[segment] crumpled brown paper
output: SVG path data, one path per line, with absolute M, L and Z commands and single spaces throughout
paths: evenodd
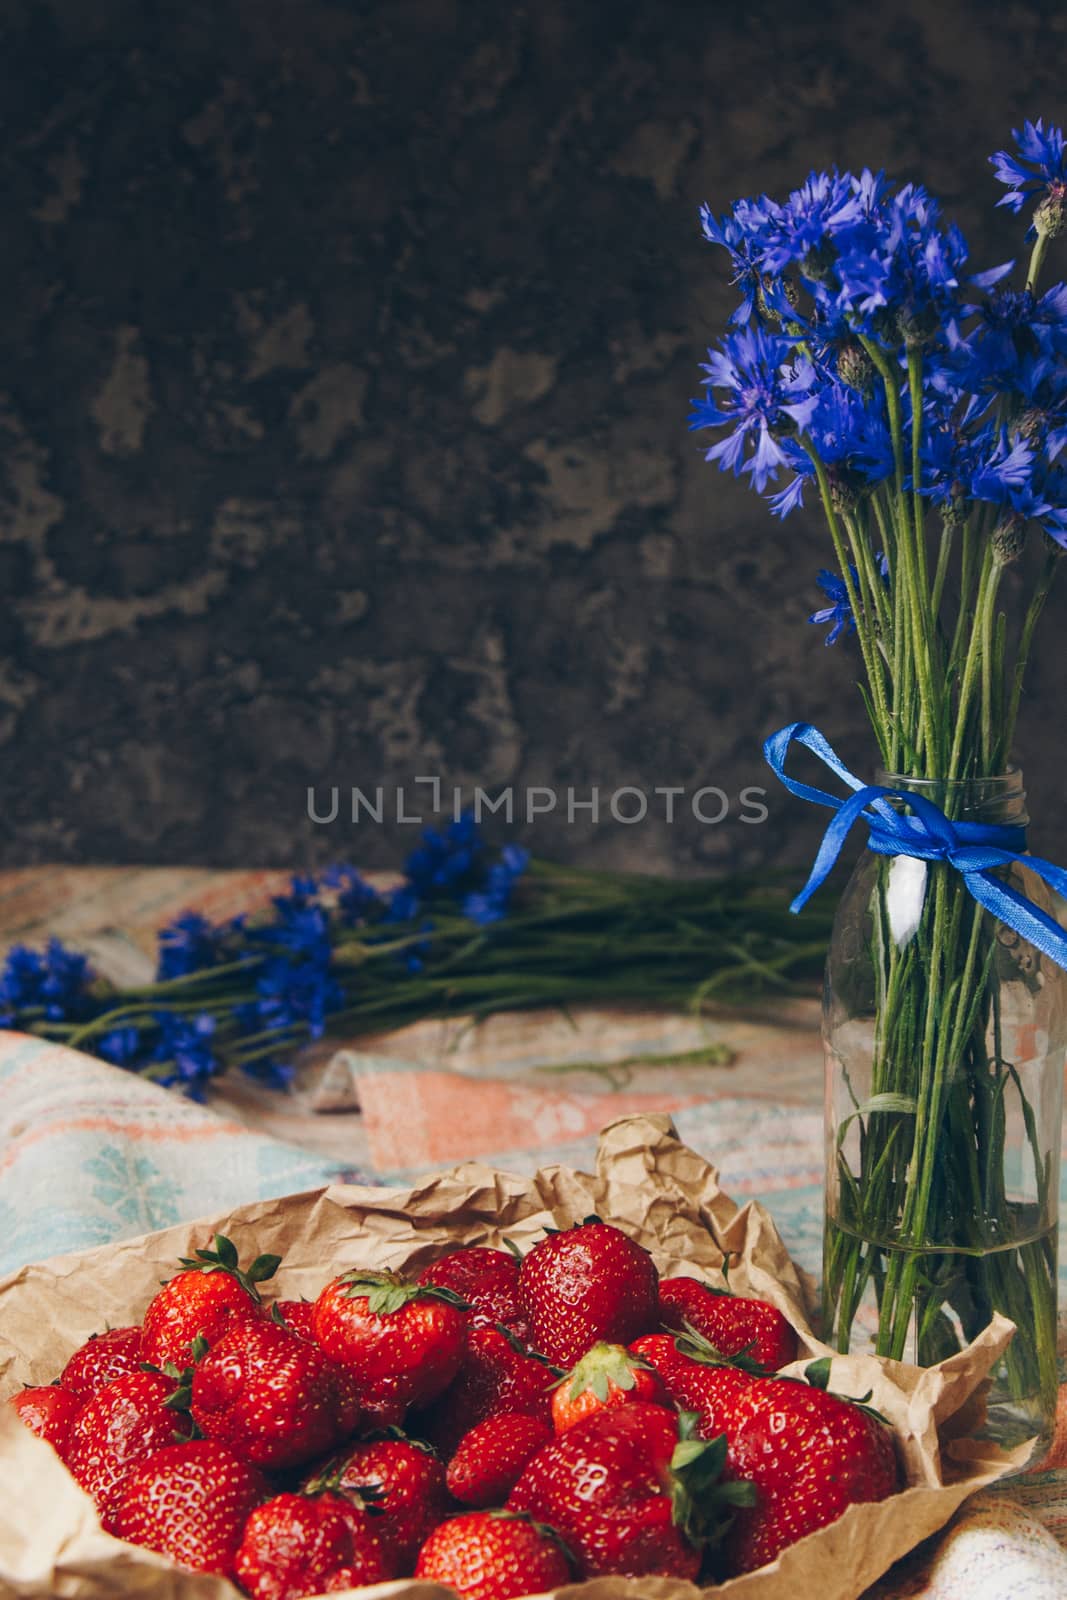
M 522 1250 L 533 1244 L 546 1224 L 563 1227 L 593 1212 L 616 1223 L 651 1251 L 662 1274 L 690 1273 L 717 1281 L 725 1254 L 731 1255 L 730 1286 L 775 1302 L 797 1330 L 804 1355 L 795 1372 L 813 1355 L 830 1353 L 810 1328 L 811 1286 L 791 1261 L 769 1215 L 755 1202 L 739 1208 L 720 1190 L 714 1168 L 680 1142 L 667 1116 L 624 1117 L 603 1130 L 594 1176 L 549 1166 L 528 1179 L 469 1163 L 400 1191 L 344 1186 L 241 1207 L 228 1215 L 30 1266 L 0 1280 L 0 1396 L 54 1378 L 71 1352 L 95 1330 L 140 1319 L 160 1280 L 216 1230 L 233 1237 L 243 1257 L 274 1251 L 285 1256 L 275 1284 L 279 1297 L 314 1296 L 330 1276 L 353 1265 L 417 1269 L 456 1243 L 500 1245 L 505 1232 Z M 553 1600 L 695 1600 L 702 1593 L 723 1600 L 854 1600 L 895 1561 L 945 1524 L 965 1497 L 1011 1469 L 1014 1460 L 971 1438 L 985 1379 L 1010 1339 L 1012 1325 L 999 1317 L 969 1349 L 928 1371 L 870 1357 L 834 1357 L 830 1385 L 842 1394 L 866 1394 L 894 1427 L 907 1488 L 884 1503 L 851 1507 L 841 1519 L 786 1550 L 774 1564 L 707 1591 L 674 1579 L 599 1579 L 558 1590 Z M 79 1600 L 142 1596 L 155 1600 L 233 1600 L 238 1591 L 222 1580 L 184 1572 L 162 1558 L 104 1534 L 91 1503 L 48 1447 L 27 1431 L 6 1406 L 0 1416 L 0 1596 L 57 1595 Z M 351 1592 L 375 1600 L 448 1600 L 452 1591 L 412 1579 Z

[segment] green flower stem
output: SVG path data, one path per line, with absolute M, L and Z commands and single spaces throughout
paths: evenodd
M 1006 762 L 1013 744 L 1025 675 L 1029 661 L 1035 629 L 1050 592 L 1062 559 L 1062 551 L 1050 542 L 1050 548 L 1047 554 L 1041 576 L 1036 586 L 1025 617 L 1017 652 L 1011 692 L 1006 716 L 1003 721 L 1001 738 L 994 755 L 995 764 L 1002 766 Z
M 1026 288 L 1030 293 L 1035 293 L 1051 237 L 1045 229 L 1038 229 L 1036 239 L 1032 250 L 1027 275 Z
M 812 462 L 826 519 L 831 535 L 852 612 L 877 716 L 873 720 L 874 730 L 885 760 L 888 753 L 884 743 L 888 712 L 880 657 L 873 645 L 870 619 L 861 603 L 850 569 L 850 564 L 833 504 L 831 490 L 825 466 L 811 442 L 802 436 L 800 441 Z

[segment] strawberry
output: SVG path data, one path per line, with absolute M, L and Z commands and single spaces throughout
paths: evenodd
M 703 1558 L 698 1544 L 711 1543 L 722 1534 L 725 1508 L 748 1493 L 742 1484 L 716 1484 L 725 1459 L 724 1441 L 702 1442 L 687 1437 L 676 1412 L 635 1400 L 617 1408 L 601 1408 L 547 1445 L 531 1460 L 508 1500 L 508 1509 L 525 1511 L 557 1528 L 575 1555 L 582 1576 L 643 1576 L 655 1574 L 695 1580 Z
M 224 1445 L 203 1439 L 158 1448 L 130 1472 L 117 1493 L 108 1522 L 115 1536 L 162 1553 L 181 1566 L 201 1572 L 230 1576 L 248 1516 L 270 1491 L 258 1470 L 238 1460 Z
M 43 1386 L 30 1386 L 9 1397 L 8 1402 L 29 1429 L 50 1444 L 61 1458 L 65 1459 L 74 1422 L 82 1409 L 83 1403 L 80 1397 L 56 1385 Z
M 531 1327 L 519 1301 L 519 1258 L 509 1252 L 477 1246 L 458 1249 L 438 1259 L 422 1270 L 417 1278 L 420 1283 L 450 1289 L 471 1307 L 467 1322 L 470 1328 L 502 1325 L 527 1344 L 532 1341 Z
M 191 1412 L 205 1436 L 227 1444 L 240 1459 L 269 1468 L 297 1467 L 335 1447 L 354 1431 L 361 1413 L 350 1377 L 317 1347 L 267 1318 L 234 1326 L 198 1362 L 192 1376 Z
M 471 1330 L 461 1368 L 448 1390 L 420 1419 L 419 1431 L 427 1436 L 447 1458 L 453 1454 L 465 1432 L 488 1417 L 499 1412 L 520 1412 L 550 1423 L 552 1386 L 562 1374 L 536 1354 L 526 1351 L 513 1336 L 496 1327 Z
M 369 1585 L 388 1580 L 394 1575 L 391 1556 L 376 1534 L 371 1516 L 344 1496 L 328 1491 L 312 1496 L 284 1492 L 254 1510 L 247 1521 L 234 1566 L 236 1579 L 253 1600 L 300 1600 L 304 1596 Z
M 311 1342 L 314 1342 L 313 1322 L 314 1314 L 314 1302 L 305 1300 L 287 1300 L 275 1302 L 271 1307 L 270 1314 L 271 1319 Z
M 551 1232 L 523 1258 L 519 1279 L 520 1301 L 531 1323 L 535 1347 L 554 1362 L 569 1368 L 598 1341 L 626 1344 L 657 1326 L 657 1271 L 649 1253 L 616 1228 L 592 1216 L 583 1223 L 561 1232 Z
M 499 1512 L 475 1511 L 444 1521 L 423 1545 L 414 1576 L 446 1586 L 464 1600 L 508 1600 L 520 1596 L 545 1593 L 569 1582 L 571 1573 L 568 1559 L 552 1531 L 523 1516 Z
M 127 1326 L 92 1335 L 70 1358 L 60 1375 L 59 1382 L 63 1387 L 87 1401 L 114 1379 L 140 1370 L 142 1339 L 142 1329 L 138 1326 Z
M 427 1443 L 410 1439 L 394 1428 L 384 1437 L 366 1440 L 343 1452 L 304 1483 L 307 1491 L 330 1488 L 355 1494 L 358 1500 L 367 1502 L 374 1513 L 374 1529 L 396 1555 L 398 1572 L 410 1572 L 421 1544 L 446 1513 L 448 1506 L 444 1466 L 439 1456 Z
M 711 1346 L 697 1337 L 656 1334 L 637 1339 L 631 1347 L 631 1353 L 645 1360 L 657 1371 L 670 1398 L 679 1407 L 696 1415 L 696 1434 L 710 1440 L 724 1433 L 729 1446 L 741 1423 L 758 1400 L 760 1380 L 754 1372 L 732 1361 L 723 1360 Z
M 315 1339 L 324 1351 L 346 1369 L 356 1382 L 365 1410 L 382 1421 L 399 1422 L 408 1406 L 428 1404 L 450 1384 L 460 1367 L 466 1346 L 465 1303 L 447 1289 L 408 1283 L 395 1274 L 352 1270 L 326 1285 L 315 1303 L 313 1326 Z
M 530 1459 L 552 1438 L 551 1428 L 539 1418 L 519 1413 L 498 1413 L 480 1422 L 461 1439 L 447 1469 L 447 1486 L 454 1499 L 467 1506 L 481 1508 L 501 1505 L 514 1487 Z
M 669 1398 L 662 1381 L 655 1369 L 621 1345 L 597 1342 L 556 1386 L 552 1398 L 552 1417 L 556 1433 L 561 1434 L 599 1408 L 616 1406 L 635 1400 L 669 1406 Z
M 260 1314 L 259 1284 L 273 1276 L 281 1259 L 276 1255 L 261 1255 L 245 1270 L 240 1269 L 237 1249 L 225 1236 L 215 1235 L 214 1250 L 197 1250 L 194 1258 L 180 1258 L 183 1270 L 165 1284 L 148 1305 L 144 1318 L 141 1360 L 161 1368 L 171 1361 L 181 1367 L 188 1361 L 192 1340 L 199 1335 L 210 1347 L 225 1333 L 234 1319 Z
M 865 1408 L 818 1388 L 790 1379 L 770 1379 L 756 1385 L 761 1392 L 759 1408 L 742 1423 L 731 1446 L 732 1471 L 756 1485 L 756 1504 L 739 1511 L 724 1546 L 731 1573 L 748 1572 L 771 1562 L 782 1549 L 839 1517 L 850 1504 L 883 1500 L 897 1489 L 897 1465 L 891 1434 L 883 1421 Z
M 669 1328 L 682 1331 L 688 1326 L 704 1337 L 724 1358 L 746 1353 L 768 1372 L 774 1372 L 797 1358 L 797 1336 L 781 1312 L 766 1302 L 714 1289 L 688 1276 L 661 1280 L 659 1287 L 659 1321 Z
M 110 1504 L 130 1471 L 158 1448 L 188 1439 L 193 1429 L 183 1410 L 188 1401 L 187 1391 L 172 1378 L 161 1373 L 143 1371 L 119 1377 L 96 1394 L 81 1410 L 72 1427 L 66 1460 L 70 1472 L 95 1501 L 106 1525 Z

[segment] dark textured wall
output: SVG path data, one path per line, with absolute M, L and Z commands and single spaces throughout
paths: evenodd
M 3 177 L 0 415 L 0 706 L 2 858 L 280 863 L 345 854 L 386 861 L 400 843 L 396 828 L 314 829 L 305 818 L 306 785 L 393 783 L 435 771 L 460 784 L 686 785 L 763 783 L 759 739 L 782 719 L 811 716 L 862 766 L 868 751 L 850 657 L 804 626 L 826 540 L 813 517 L 776 524 L 746 492 L 705 465 L 683 425 L 699 359 L 731 303 L 716 257 L 698 237 L 696 203 L 799 180 L 813 163 L 878 164 L 925 180 L 957 207 L 980 256 L 1001 260 L 1016 244 L 983 159 L 1025 113 L 1061 116 L 1067 18 L 1059 4 L 910 0 L 881 7 L 554 0 L 222 0 L 173 6 L 142 0 L 5 0 L 0 43 Z M 808 845 L 814 820 L 775 795 L 769 825 L 565 827 L 550 817 L 525 835 L 542 850 L 657 868 L 794 856 Z M 1061 723 L 1067 664 L 1055 620 L 1045 631 L 1021 741 L 1046 849 L 1054 847 L 1064 755 L 1040 719 Z

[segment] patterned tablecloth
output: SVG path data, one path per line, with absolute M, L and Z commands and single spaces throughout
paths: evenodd
M 51 1254 L 83 1248 L 337 1179 L 388 1183 L 472 1156 L 522 1172 L 551 1161 L 588 1165 L 602 1124 L 629 1111 L 667 1110 L 683 1138 L 719 1168 L 724 1188 L 738 1199 L 757 1197 L 770 1208 L 796 1261 L 817 1272 L 820 1248 L 821 1054 L 814 1001 L 760 1016 L 732 1015 L 715 1021 L 587 1011 L 574 1018 L 523 1016 L 492 1019 L 477 1030 L 433 1022 L 308 1056 L 295 1094 L 283 1098 L 238 1080 L 223 1086 L 205 1109 L 89 1058 L 18 1035 L 0 1036 L 0 1272 Z M 150 967 L 155 928 L 189 904 L 221 917 L 262 902 L 285 880 L 281 874 L 49 869 L 0 875 L 0 943 L 35 942 L 51 931 L 91 952 L 99 969 L 132 978 Z M 1053 1600 L 1067 1595 L 1067 1469 L 1067 1390 L 1061 1392 L 1062 1427 L 1048 1467 L 970 1502 L 945 1535 L 877 1586 L 877 1599 Z

